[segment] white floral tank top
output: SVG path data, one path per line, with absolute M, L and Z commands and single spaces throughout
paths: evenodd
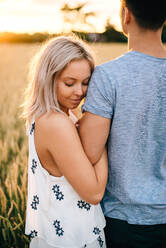
M 79 197 L 79 196 L 68 182 L 64 176 L 58 177 L 51 176 L 42 166 L 37 155 L 34 142 L 34 136 L 35 122 L 33 122 L 29 132 L 29 145 L 28 190 L 28 195 L 26 219 L 26 224 L 25 233 L 31 237 L 29 238 L 39 237 L 44 239 L 48 244 L 56 247 L 73 248 L 86 247 L 87 244 L 91 243 L 96 239 L 100 237 L 100 234 L 105 225 L 105 220 L 100 205 L 93 205 L 86 202 Z

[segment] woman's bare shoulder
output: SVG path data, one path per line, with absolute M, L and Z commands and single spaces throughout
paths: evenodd
M 47 149 L 52 155 L 56 152 L 55 151 L 61 150 L 65 151 L 64 144 L 70 144 L 70 146 L 76 142 L 78 143 L 78 135 L 75 127 L 73 123 L 69 118 L 68 116 L 62 113 L 51 113 L 48 115 L 44 115 L 37 119 L 36 122 L 37 125 L 35 127 L 36 136 L 40 137 L 40 141 Z M 56 157 L 57 159 L 57 154 Z
M 58 112 L 53 112 L 53 111 L 48 114 L 45 114 L 37 118 L 36 123 L 38 127 L 40 130 L 47 133 L 51 131 L 59 131 L 65 129 L 69 129 L 73 126 L 74 126 L 72 122 L 69 117 L 65 114 Z

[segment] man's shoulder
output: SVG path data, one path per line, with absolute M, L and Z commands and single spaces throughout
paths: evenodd
M 106 81 L 106 77 L 110 82 L 110 80 L 113 81 L 117 78 L 118 78 L 120 74 L 124 74 L 127 70 L 128 66 L 130 63 L 130 57 L 129 53 L 126 53 L 112 60 L 106 62 L 97 66 L 95 70 L 97 72 L 94 74 L 98 76 L 100 74 Z
M 123 54 L 122 55 L 117 57 L 114 59 L 101 64 L 97 66 L 97 69 L 101 70 L 106 71 L 108 70 L 109 72 L 113 70 L 113 71 L 115 70 L 119 70 L 119 66 L 124 64 L 129 63 L 127 62 L 131 59 L 130 58 L 128 51 L 127 53 Z

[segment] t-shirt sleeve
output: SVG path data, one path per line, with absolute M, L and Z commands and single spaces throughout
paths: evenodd
M 82 106 L 82 110 L 83 112 L 87 111 L 94 114 L 107 118 L 112 118 L 113 113 L 114 109 L 115 95 L 114 88 L 112 85 L 111 79 L 109 78 L 107 73 L 99 66 L 97 66 L 93 73 L 90 81 L 86 98 L 84 105 Z

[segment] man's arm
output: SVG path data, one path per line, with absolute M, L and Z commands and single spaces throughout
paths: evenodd
M 114 110 L 115 96 L 115 90 L 110 77 L 109 69 L 104 66 L 97 66 L 94 71 L 91 78 L 89 85 L 88 90 L 86 97 L 85 103 L 82 108 L 84 115 L 80 122 L 79 130 L 80 136 L 85 152 L 92 164 L 95 164 L 99 160 L 101 156 L 108 138 L 110 131 L 110 125 Z
M 110 129 L 111 119 L 103 117 L 93 114 L 89 112 L 85 112 L 85 113 L 81 120 L 80 119 L 79 132 L 82 144 L 86 154 L 88 157 L 91 163 L 94 164 L 99 160 L 104 150 L 105 144 L 106 144 Z

